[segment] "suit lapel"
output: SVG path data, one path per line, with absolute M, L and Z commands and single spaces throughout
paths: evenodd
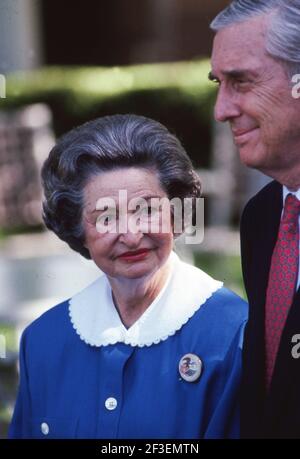
M 243 421 L 246 437 L 255 438 L 259 433 L 264 410 L 265 396 L 264 371 L 264 335 L 265 301 L 271 258 L 277 237 L 282 209 L 282 187 L 274 181 L 255 197 L 253 203 L 253 210 L 248 212 L 249 216 L 244 231 L 243 238 L 248 240 L 249 252 L 243 254 L 246 264 L 245 277 L 249 302 L 249 319 L 245 334 L 243 357 L 244 367 L 243 371 L 242 400 Z
M 254 260 L 252 264 L 252 276 L 251 274 L 252 283 L 250 297 L 250 307 L 254 309 L 256 325 L 259 319 L 260 328 L 263 338 L 264 332 L 265 304 L 266 293 L 270 268 L 272 255 L 276 242 L 279 228 L 282 209 L 282 188 L 278 183 L 274 182 L 268 192 L 260 203 L 257 215 L 256 213 L 257 220 L 254 224 L 256 228 L 254 231 L 255 239 L 252 245 L 255 251 Z
M 249 320 L 245 336 L 243 357 L 244 361 L 242 396 L 242 421 L 243 433 L 246 438 L 300 438 L 299 388 L 300 384 L 300 359 L 293 358 L 292 351 L 292 336 L 300 334 L 300 291 L 298 290 L 293 301 L 281 339 L 272 382 L 269 394 L 265 397 L 264 372 L 264 334 L 265 302 L 268 279 L 272 255 L 277 238 L 282 209 L 282 187 L 274 181 L 258 194 L 251 202 L 243 228 L 243 238 L 249 241 L 244 251 L 246 269 L 244 271 L 250 306 Z

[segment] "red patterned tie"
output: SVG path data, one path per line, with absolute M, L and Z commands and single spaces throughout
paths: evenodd
M 285 203 L 283 215 L 281 221 L 277 240 L 272 257 L 266 297 L 265 316 L 266 375 L 266 387 L 269 388 L 271 381 L 276 358 L 281 336 L 289 310 L 294 297 L 298 274 L 299 252 L 299 226 L 298 219 L 300 211 L 300 202 L 293 194 L 288 194 Z

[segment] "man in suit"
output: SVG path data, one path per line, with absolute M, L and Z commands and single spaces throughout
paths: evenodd
M 300 330 L 299 245 L 300 183 L 300 101 L 296 84 L 300 78 L 300 42 L 300 0 L 235 0 L 215 18 L 211 25 L 215 33 L 210 79 L 218 83 L 219 87 L 215 110 L 215 118 L 219 121 L 229 121 L 241 161 L 247 166 L 258 169 L 274 180 L 249 201 L 243 213 L 241 224 L 241 242 L 243 275 L 250 306 L 250 313 L 244 341 L 244 369 L 242 389 L 241 438 L 300 438 L 300 357 L 299 346 Z

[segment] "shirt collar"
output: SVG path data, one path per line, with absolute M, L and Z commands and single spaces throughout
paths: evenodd
M 285 186 L 283 186 L 283 203 L 284 203 L 287 196 L 289 194 L 295 195 L 298 200 L 300 200 L 300 188 L 296 191 L 291 191 Z
M 173 251 L 171 256 L 171 272 L 163 288 L 155 299 L 143 314 L 128 330 L 121 321 L 113 302 L 110 284 L 105 274 L 83 290 L 71 298 L 69 302 L 69 315 L 75 331 L 84 342 L 92 346 L 104 346 L 120 342 L 134 346 L 150 346 L 166 339 L 180 329 L 208 299 L 215 292 L 222 287 L 223 283 L 215 280 L 199 269 L 181 261 Z

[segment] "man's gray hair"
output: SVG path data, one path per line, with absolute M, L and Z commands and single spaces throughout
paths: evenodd
M 253 17 L 265 14 L 270 14 L 270 18 L 266 40 L 266 50 L 272 57 L 284 61 L 288 67 L 288 72 L 290 76 L 300 73 L 300 0 L 233 0 L 229 6 L 219 13 L 210 25 L 211 29 L 216 32 L 233 24 L 245 21 Z

